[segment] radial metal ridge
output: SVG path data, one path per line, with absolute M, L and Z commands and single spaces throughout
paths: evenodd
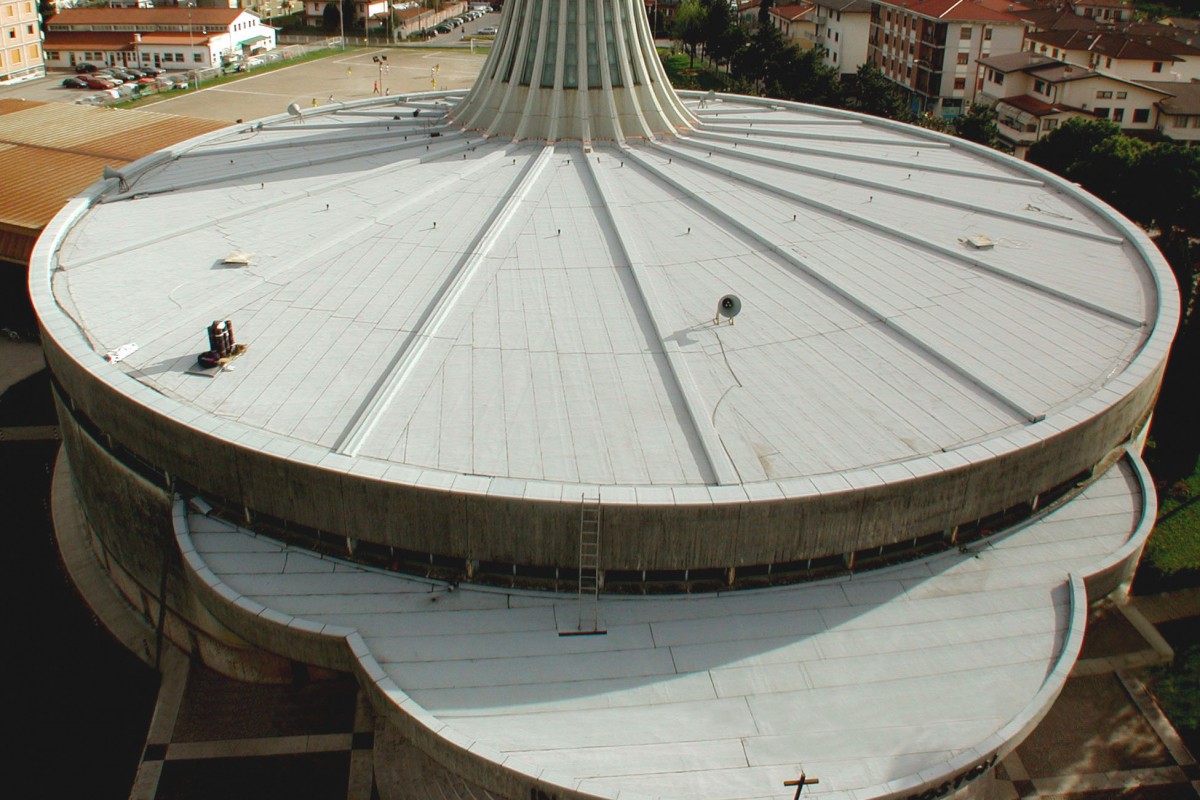
M 646 139 L 690 130 L 698 121 L 674 93 L 660 62 L 641 2 L 630 0 L 515 0 L 506 4 L 495 44 L 472 90 L 450 115 L 468 129 L 517 140 L 580 140 L 587 146 L 594 140 L 623 141 L 628 138 Z

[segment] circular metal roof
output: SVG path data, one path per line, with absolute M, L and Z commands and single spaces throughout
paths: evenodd
M 619 144 L 523 143 L 482 138 L 447 120 L 452 94 L 373 101 L 231 129 L 190 142 L 133 170 L 75 222 L 57 253 L 51 289 L 60 305 L 84 331 L 94 358 L 133 341 L 139 347 L 114 368 L 154 391 L 143 401 L 229 438 L 279 453 L 414 483 L 448 486 L 459 476 L 487 482 L 487 492 L 525 497 L 575 484 L 602 486 L 618 501 L 717 495 L 713 487 L 745 486 L 742 496 L 789 496 L 916 475 L 1034 443 L 1114 402 L 1159 367 L 1177 312 L 1166 265 L 1138 229 L 1080 191 L 1034 168 L 946 136 L 846 112 L 744 97 L 691 95 L 686 102 L 702 123 L 690 136 Z M 203 329 L 214 319 L 229 319 L 249 349 L 230 371 L 197 375 L 196 354 L 208 348 Z M 717 301 L 732 293 L 743 305 L 735 320 L 717 315 Z M 253 254 L 248 267 L 222 263 L 232 250 Z

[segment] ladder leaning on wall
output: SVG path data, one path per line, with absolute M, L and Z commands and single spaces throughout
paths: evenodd
M 599 609 L 600 575 L 600 546 L 602 511 L 599 497 L 589 498 L 586 494 L 581 496 L 579 532 L 579 564 L 577 601 L 578 617 L 577 634 L 602 634 L 607 632 L 600 627 Z

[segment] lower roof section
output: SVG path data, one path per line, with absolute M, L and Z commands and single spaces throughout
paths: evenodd
M 572 597 L 439 584 L 368 569 L 284 546 L 177 504 L 177 537 L 201 596 L 212 612 L 248 640 L 290 657 L 316 661 L 335 651 L 373 685 L 403 732 L 428 745 L 432 757 L 470 771 L 489 786 L 536 786 L 568 796 L 742 799 L 792 796 L 782 783 L 804 772 L 821 780 L 805 794 L 825 798 L 904 798 L 946 781 L 970 782 L 1022 739 L 1053 703 L 1080 650 L 1087 596 L 1106 593 L 1128 574 L 1152 526 L 1154 503 L 1140 459 L 1129 455 L 1067 502 L 968 549 L 840 580 L 723 595 L 608 597 L 583 607 Z M 562 636 L 580 628 L 604 628 L 604 635 Z

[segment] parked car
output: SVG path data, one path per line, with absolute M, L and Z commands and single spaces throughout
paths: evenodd
M 84 79 L 88 88 L 99 90 L 105 90 L 113 88 L 117 85 L 120 85 L 122 82 L 109 77 L 90 75 Z
M 134 76 L 123 68 L 113 67 L 107 71 L 115 78 L 125 81 L 134 79 Z
M 134 79 L 146 77 L 147 73 L 139 67 L 124 67 L 124 71 L 131 74 Z
M 88 88 L 87 82 L 84 78 L 71 76 L 73 77 L 68 77 L 63 80 L 61 85 L 66 88 Z
M 91 63 L 80 63 L 75 65 L 75 71 L 78 73 L 89 73 L 97 71 L 100 68 L 96 65 Z
M 432 29 L 438 33 L 449 33 L 453 30 L 453 26 L 446 22 L 443 22 Z
M 478 30 L 476 34 L 484 36 L 491 35 L 493 36 L 497 34 L 498 30 L 497 26 L 488 26 Z
M 138 68 L 148 76 L 158 76 L 163 74 L 165 70 L 161 68 L 152 66 L 142 66 Z

